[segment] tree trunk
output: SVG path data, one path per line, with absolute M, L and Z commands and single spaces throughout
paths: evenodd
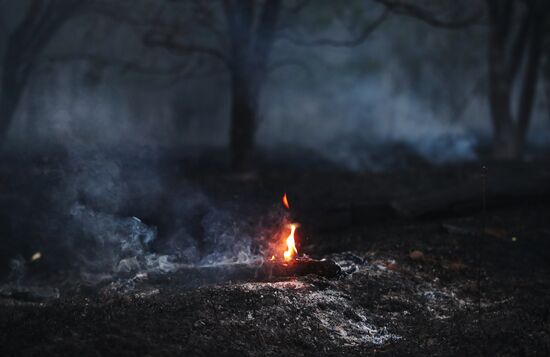
M 51 38 L 68 19 L 82 6 L 84 2 L 75 0 L 55 1 L 33 0 L 29 5 L 22 21 L 8 37 L 3 63 L 0 99 L 0 147 L 4 143 L 11 123 L 22 96 L 36 58 L 46 46 Z
M 258 88 L 254 89 L 253 81 L 243 73 L 233 73 L 231 77 L 231 107 L 230 130 L 230 139 L 231 159 L 232 168 L 237 171 L 243 171 L 251 168 L 253 164 L 255 133 L 257 124 L 258 99 L 259 97 Z
M 3 94 L 0 98 L 0 146 L 4 144 L 11 122 L 16 110 L 18 101 L 14 99 L 7 95 Z
M 521 62 L 521 47 L 516 46 L 519 52 L 513 51 L 511 60 L 508 49 L 512 38 L 509 27 L 514 6 L 514 2 L 503 3 L 495 1 L 488 1 L 489 7 L 489 34 L 488 38 L 489 62 L 489 95 L 491 118 L 493 129 L 492 155 L 495 159 L 504 160 L 512 160 L 519 159 L 522 154 L 521 140 L 518 135 L 519 131 L 512 112 L 512 104 L 514 81 L 514 70 Z M 522 43 L 518 42 L 518 46 Z
M 492 154 L 494 158 L 507 160 L 520 158 L 521 152 L 517 136 L 517 127 L 513 120 L 511 109 L 511 85 L 505 60 L 504 47 L 497 31 L 493 29 L 490 34 L 489 65 L 489 88 L 491 119 L 493 127 L 493 143 Z
M 532 33 L 529 45 L 529 49 L 523 83 L 523 87 L 521 89 L 518 113 L 518 136 L 520 149 L 523 151 L 527 137 L 527 133 L 532 114 L 534 104 L 536 96 L 536 92 L 540 71 L 542 54 L 543 28 L 543 20 L 538 15 L 534 15 Z
M 509 1 L 487 0 L 489 15 L 489 57 L 490 101 L 491 115 L 494 131 L 493 154 L 496 159 L 519 159 L 523 156 L 528 129 L 535 99 L 542 54 L 542 45 L 546 15 L 545 6 L 537 1 L 526 4 L 527 8 L 518 30 L 512 32 L 515 9 L 515 1 Z M 516 117 L 512 112 L 512 108 L 514 88 L 518 88 L 518 108 Z
M 521 158 L 523 153 L 523 146 L 524 140 L 516 124 L 512 122 L 502 122 L 494 132 L 492 153 L 494 158 L 498 160 L 516 160 Z
M 18 59 L 19 57 L 15 49 L 17 45 L 10 41 L 8 44 L 4 60 L 3 73 L 0 90 L 0 147 L 4 144 L 11 123 L 22 95 L 24 87 L 22 83 L 26 82 L 26 74 L 18 67 L 23 67 Z
M 249 0 L 241 0 L 233 2 L 225 1 L 224 5 L 228 26 L 228 31 L 231 41 L 231 49 L 229 57 L 229 68 L 231 79 L 231 101 L 230 144 L 232 168 L 237 171 L 242 171 L 252 168 L 253 163 L 255 140 L 260 92 L 262 85 L 266 78 L 268 57 L 273 43 L 281 4 L 281 0 L 271 0 L 263 3 Z

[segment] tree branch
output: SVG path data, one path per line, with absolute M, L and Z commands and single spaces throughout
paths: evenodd
M 167 23 L 161 20 L 161 15 L 163 10 L 162 3 L 160 3 L 159 7 L 154 15 L 146 17 L 136 16 L 132 16 L 130 13 L 130 8 L 126 6 L 122 6 L 113 0 L 92 0 L 88 5 L 88 12 L 110 19 L 118 24 L 124 24 L 140 28 L 150 28 L 153 26 L 157 29 L 169 29 L 173 28 L 173 24 Z
M 540 64 L 542 55 L 542 48 L 543 34 L 542 30 L 544 26 L 545 20 L 540 14 L 536 14 L 533 20 L 533 24 L 531 27 L 531 32 L 528 57 L 519 101 L 518 116 L 518 126 L 523 138 L 529 125 L 539 75 Z
M 192 68 L 194 64 L 182 64 L 182 63 L 172 66 L 168 66 L 163 68 L 139 63 L 135 61 L 106 57 L 98 54 L 86 53 L 80 53 L 78 54 L 72 54 L 48 56 L 44 58 L 44 61 L 48 63 L 71 62 L 86 62 L 95 64 L 101 66 L 120 67 L 122 72 L 132 71 L 148 75 L 183 75 L 187 73 L 192 73 Z
M 271 63 L 268 67 L 268 71 L 272 72 L 285 67 L 297 67 L 301 69 L 305 72 L 307 76 L 311 78 L 313 77 L 313 73 L 311 69 L 306 62 L 298 60 L 299 59 L 284 59 L 286 60 L 275 61 Z
M 479 22 L 483 15 L 482 12 L 477 13 L 458 20 L 441 19 L 438 15 L 426 8 L 421 6 L 400 0 L 373 0 L 385 6 L 389 10 L 396 14 L 410 16 L 418 19 L 434 27 L 455 28 L 461 28 L 475 24 Z
M 174 36 L 170 34 L 162 36 L 156 36 L 152 33 L 149 33 L 143 36 L 143 42 L 145 46 L 153 48 L 164 48 L 178 55 L 185 54 L 187 55 L 192 53 L 208 55 L 220 61 L 226 65 L 228 64 L 227 58 L 223 52 L 215 48 L 196 44 L 189 44 L 179 43 L 175 40 Z
M 370 34 L 380 25 L 384 22 L 390 12 L 386 10 L 372 23 L 367 26 L 355 37 L 353 39 L 345 40 L 326 38 L 321 38 L 310 40 L 302 38 L 296 37 L 290 34 L 283 34 L 279 35 L 279 38 L 287 41 L 293 44 L 301 46 L 320 46 L 343 47 L 354 47 L 359 45 L 363 43 Z
M 210 32 L 216 40 L 221 48 L 227 48 L 228 44 L 226 34 L 219 28 L 214 25 L 217 23 L 221 23 L 220 19 L 215 17 L 214 13 L 210 7 L 209 8 L 210 3 L 205 2 L 202 0 L 193 0 L 194 4 L 198 10 L 194 17 L 193 17 L 198 25 Z
M 284 7 L 283 10 L 290 13 L 295 14 L 299 13 L 311 3 L 311 0 L 298 0 L 297 3 L 291 6 Z

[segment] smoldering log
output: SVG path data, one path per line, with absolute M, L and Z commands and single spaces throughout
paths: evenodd
M 432 217 L 459 214 L 470 214 L 482 210 L 482 190 L 481 181 L 477 182 L 470 182 L 454 187 L 435 190 L 418 197 L 392 202 L 392 206 L 401 217 L 416 218 Z M 488 208 L 497 207 L 499 208 L 521 204 L 531 204 L 537 202 L 550 202 L 550 177 L 546 175 L 532 175 L 524 174 L 520 177 L 502 178 L 498 180 L 488 181 L 485 194 Z
M 334 278 L 339 276 L 343 273 L 339 265 L 331 260 L 318 260 L 307 258 L 299 258 L 288 263 L 280 261 L 268 261 L 251 264 L 224 264 L 211 266 L 185 267 L 179 269 L 171 274 L 155 273 L 149 273 L 147 278 L 148 284 L 163 286 L 163 288 L 170 286 L 179 286 L 194 287 L 206 284 L 219 284 L 227 282 L 250 281 L 264 281 L 272 279 L 279 279 L 303 276 L 311 274 L 328 278 Z
M 314 207 L 309 210 L 309 214 L 325 215 L 329 214 L 333 218 L 323 228 L 341 229 L 349 225 L 372 224 L 405 218 L 428 218 L 452 216 L 477 213 L 482 210 L 482 183 L 480 179 L 474 182 L 468 182 L 450 187 L 435 189 L 408 197 L 391 200 L 380 198 L 366 202 L 354 202 L 333 207 L 328 211 L 317 212 Z M 489 177 L 485 192 L 487 208 L 499 208 L 517 205 L 550 202 L 550 176 L 546 174 L 531 174 L 525 173 L 518 168 L 521 176 L 502 177 L 502 173 L 498 179 Z
M 269 261 L 264 264 L 263 272 L 266 278 L 273 277 L 282 277 L 303 276 L 313 274 L 329 278 L 333 278 L 339 276 L 342 272 L 340 266 L 331 260 L 318 260 L 306 258 L 300 258 L 289 262 Z

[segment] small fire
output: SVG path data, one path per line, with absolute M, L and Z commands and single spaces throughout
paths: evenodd
M 298 252 L 297 251 L 295 243 L 295 237 L 294 237 L 297 226 L 296 224 L 290 224 L 289 226 L 290 230 L 290 234 L 289 235 L 286 239 L 287 250 L 284 252 L 283 257 L 284 255 L 284 260 L 288 262 L 289 261 L 293 259 Z
M 296 246 L 296 241 L 295 236 L 296 230 L 300 225 L 296 223 L 291 223 L 284 226 L 290 230 L 289 234 L 285 239 L 282 231 L 281 236 L 281 244 L 284 248 L 281 247 L 282 253 L 282 260 L 285 262 L 290 262 L 295 259 L 298 254 Z M 290 206 L 287 194 L 285 192 L 282 198 L 282 202 L 286 209 L 290 209 Z M 280 259 L 281 255 L 277 254 L 271 256 L 270 260 L 273 261 Z

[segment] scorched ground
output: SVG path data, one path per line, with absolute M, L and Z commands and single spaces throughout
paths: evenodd
M 550 351 L 550 268 L 548 219 L 550 212 L 546 198 L 531 202 L 507 200 L 496 207 L 489 205 L 485 218 L 479 209 L 466 206 L 417 218 L 401 216 L 387 208 L 386 202 L 401 202 L 400 198 L 424 197 L 423 193 L 442 187 L 454 187 L 466 181 L 478 184 L 477 167 L 461 167 L 393 175 L 303 174 L 294 176 L 291 183 L 286 175 L 264 173 L 246 182 L 216 175 L 200 177 L 200 184 L 217 197 L 237 197 L 251 206 L 267 205 L 283 186 L 290 189 L 298 203 L 297 214 L 310 239 L 302 245 L 313 257 L 334 259 L 346 273 L 340 277 L 330 279 L 314 275 L 260 281 L 234 273 L 231 267 L 187 268 L 164 274 L 143 274 L 122 279 L 112 278 L 91 285 L 71 283 L 60 278 L 48 284 L 57 286 L 60 295 L 3 291 L 0 307 L 0 354 L 4 356 L 19 355 L 129 355 L 244 355 L 251 356 L 312 355 L 548 355 Z M 518 172 L 517 168 L 503 167 L 492 171 L 493 177 L 505 177 Z

